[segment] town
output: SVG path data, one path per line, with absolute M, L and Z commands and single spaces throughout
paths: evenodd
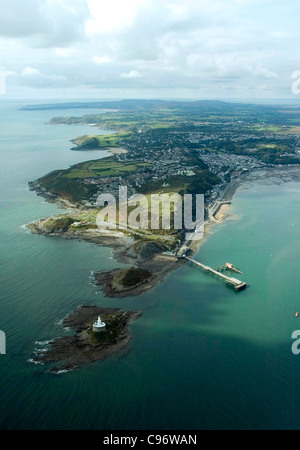
M 182 102 L 144 101 L 140 100 L 104 103 L 99 103 L 99 108 L 106 108 L 102 114 L 91 114 L 87 116 L 69 117 L 55 117 L 48 123 L 52 125 L 63 124 L 67 125 L 80 124 L 109 130 L 111 134 L 102 136 L 95 135 L 83 136 L 73 140 L 75 144 L 74 150 L 79 151 L 104 149 L 112 151 L 113 155 L 104 159 L 84 162 L 63 171 L 58 170 L 32 183 L 31 187 L 41 194 L 46 193 L 48 197 L 61 197 L 89 208 L 95 207 L 98 196 L 102 193 L 109 193 L 117 197 L 120 186 L 127 186 L 129 196 L 138 193 L 149 195 L 153 193 L 179 193 L 204 194 L 207 206 L 221 198 L 229 184 L 243 173 L 266 167 L 294 165 L 300 164 L 300 128 L 292 108 L 286 107 L 243 105 L 220 102 Z

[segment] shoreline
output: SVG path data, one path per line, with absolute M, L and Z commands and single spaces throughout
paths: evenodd
M 129 351 L 128 345 L 131 339 L 129 328 L 130 323 L 141 316 L 140 312 L 124 311 L 87 306 L 83 306 L 63 319 L 62 325 L 76 331 L 74 336 L 65 336 L 54 339 L 46 352 L 44 348 L 32 358 L 31 363 L 44 365 L 52 363 L 49 371 L 56 374 L 65 373 L 92 362 L 104 360 L 114 353 Z M 105 296 L 115 298 L 124 298 L 130 296 L 138 296 L 148 291 L 161 282 L 170 274 L 182 266 L 187 261 L 161 254 L 158 254 L 138 265 L 152 271 L 152 276 L 147 282 L 142 282 L 131 288 L 118 292 L 111 288 L 111 282 L 116 272 L 122 269 L 116 269 L 109 272 L 95 273 L 95 285 L 101 286 Z M 222 199 L 231 202 L 236 192 L 248 179 L 252 181 L 256 179 L 276 176 L 279 180 L 286 181 L 300 179 L 300 173 L 299 168 L 293 171 L 280 168 L 271 168 L 249 172 L 241 176 L 234 181 Z M 109 324 L 109 313 L 117 314 L 124 319 L 122 325 L 114 339 L 108 340 L 105 344 L 91 340 L 90 328 L 92 321 L 96 319 L 97 314 L 101 314 Z M 101 239 L 94 237 L 88 239 L 81 233 L 73 235 L 54 234 L 50 236 L 89 241 L 112 248 L 114 252 L 114 257 L 117 261 L 128 262 L 128 255 L 126 255 L 126 243 L 112 236 L 105 242 Z M 229 216 L 230 204 L 223 204 L 217 212 L 213 220 L 209 219 L 205 222 L 205 231 L 201 240 L 192 242 L 190 248 L 193 255 L 197 254 L 206 240 L 212 233 L 215 225 L 220 224 Z M 36 222 L 28 225 L 32 232 L 36 232 L 35 227 Z M 53 363 L 59 363 L 59 366 L 53 365 Z
M 72 231 L 49 232 L 44 230 L 42 224 L 46 219 L 40 219 L 25 226 L 33 234 L 37 234 L 50 237 L 58 237 L 66 239 L 74 239 L 92 243 L 112 249 L 115 261 L 125 264 L 131 265 L 151 272 L 152 277 L 129 288 L 125 288 L 117 290 L 113 288 L 114 275 L 118 275 L 118 269 L 99 272 L 95 267 L 94 274 L 94 280 L 95 286 L 100 287 L 106 297 L 115 298 L 123 298 L 131 296 L 138 296 L 148 291 L 160 283 L 164 281 L 166 277 L 174 271 L 180 268 L 186 261 L 173 256 L 168 256 L 163 254 L 163 250 L 159 251 L 159 248 L 153 248 L 153 243 L 145 240 L 145 247 L 150 247 L 150 252 L 145 251 L 146 257 L 142 259 L 140 254 L 133 255 L 132 248 L 137 242 L 134 237 L 113 231 L 105 233 L 98 229 L 88 229 Z M 195 256 L 200 250 L 202 245 L 211 234 L 214 226 L 223 222 L 229 216 L 230 204 L 222 205 L 214 215 L 205 221 L 204 228 L 205 228 L 203 237 L 198 241 L 191 241 L 190 246 L 191 256 Z M 89 211 L 90 209 L 82 207 L 81 208 L 62 198 L 48 196 L 46 192 L 38 192 L 45 200 L 58 205 L 69 210 L 73 214 L 85 211 Z M 231 185 L 224 195 L 217 201 L 221 201 L 231 202 L 236 191 L 241 184 L 243 180 L 248 174 L 241 174 L 238 178 L 231 182 Z
M 215 215 L 213 216 L 219 221 L 217 222 L 221 222 L 226 219 L 227 216 L 228 218 L 228 212 L 231 206 L 232 205 L 228 203 L 226 204 L 222 204 Z
M 127 154 L 128 152 L 129 151 L 123 148 L 106 147 L 96 148 L 82 148 L 79 146 L 77 147 L 75 147 L 71 148 L 71 151 L 78 152 L 83 152 L 87 151 L 91 152 L 92 151 L 97 152 L 101 151 L 105 152 L 105 151 L 110 153 L 113 155 Z
M 151 272 L 151 278 L 128 288 L 117 290 L 113 288 L 114 275 L 118 275 L 119 269 L 99 272 L 96 267 L 94 271 L 94 282 L 97 287 L 101 287 L 105 296 L 112 298 L 123 298 L 131 296 L 138 296 L 148 291 L 163 281 L 168 275 L 182 266 L 186 261 L 173 256 L 164 255 L 155 242 L 147 241 L 143 244 L 146 249 L 146 257 L 142 259 L 141 254 L 133 255 L 132 248 L 136 243 L 134 238 L 115 231 L 105 233 L 98 229 L 93 229 L 70 231 L 50 232 L 46 231 L 42 228 L 43 222 L 48 219 L 43 218 L 26 225 L 26 228 L 33 234 L 49 237 L 68 239 L 73 239 L 95 244 L 104 247 L 108 247 L 112 250 L 115 261 L 137 267 Z M 191 256 L 196 255 L 205 241 L 210 235 L 214 226 L 223 222 L 227 216 L 221 219 L 207 220 L 204 225 L 205 228 L 203 238 L 197 241 L 192 241 L 190 245 Z M 69 210 L 76 214 L 77 209 L 72 204 L 73 208 L 68 202 Z M 57 204 L 64 204 L 58 200 Z
M 138 268 L 150 271 L 152 275 L 150 279 L 128 288 L 117 290 L 113 288 L 114 274 L 118 275 L 118 269 L 111 271 L 104 271 L 100 272 L 94 269 L 94 282 L 96 287 L 101 287 L 103 292 L 106 297 L 115 298 L 123 298 L 131 296 L 138 296 L 148 291 L 161 282 L 170 274 L 181 267 L 187 261 L 175 257 L 164 255 L 163 252 L 156 248 L 152 248 L 145 259 L 141 260 L 139 255 L 132 255 L 132 248 L 137 241 L 132 237 L 126 236 L 121 232 L 111 231 L 105 233 L 98 229 L 85 229 L 85 230 L 50 232 L 43 229 L 43 223 L 48 220 L 44 218 L 35 221 L 25 226 L 31 233 L 51 237 L 58 237 L 66 239 L 73 239 L 93 243 L 105 247 L 111 248 L 113 252 L 113 258 L 118 262 L 132 265 Z M 229 215 L 223 213 L 223 206 L 227 206 L 226 213 L 231 205 L 222 205 L 214 217 L 206 220 L 204 226 L 204 234 L 201 240 L 191 242 L 190 246 L 191 256 L 195 256 L 200 250 L 202 245 L 210 235 L 214 226 L 223 222 Z M 47 198 L 47 192 L 42 192 L 38 194 L 51 203 L 55 203 L 61 207 L 67 207 L 67 210 L 74 214 L 85 211 L 85 208 L 80 208 L 62 198 Z M 226 193 L 226 198 L 231 200 L 240 183 L 240 179 L 237 179 Z M 153 243 L 145 241 L 145 247 L 153 247 Z M 53 217 L 47 219 L 53 219 Z
M 141 269 L 150 271 L 152 275 L 150 279 L 128 288 L 117 291 L 111 287 L 113 274 L 120 269 L 109 271 L 99 272 L 95 267 L 94 274 L 94 283 L 97 287 L 101 287 L 105 296 L 113 298 L 124 298 L 130 296 L 138 296 L 152 288 L 164 280 L 167 275 L 175 270 L 186 262 L 182 260 L 178 261 L 177 258 L 169 258 L 159 253 L 159 247 L 149 242 L 144 243 L 144 247 L 149 254 L 149 257 L 142 259 L 140 254 L 132 255 L 132 249 L 136 242 L 130 237 L 122 235 L 117 238 L 116 232 L 104 233 L 99 230 L 91 230 L 54 233 L 48 233 L 41 230 L 41 221 L 36 221 L 25 226 L 33 234 L 54 238 L 73 239 L 90 243 L 110 248 L 113 253 L 113 257 L 115 261 L 123 264 L 127 264 Z

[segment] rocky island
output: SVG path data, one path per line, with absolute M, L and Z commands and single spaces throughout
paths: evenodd
M 144 266 L 152 268 L 152 273 L 148 270 L 140 268 L 118 269 L 107 272 L 97 272 L 95 275 L 95 282 L 96 286 L 102 286 L 104 294 L 109 297 L 122 298 L 129 296 L 137 296 L 150 289 L 158 283 L 162 281 L 169 272 L 178 268 L 183 262 L 179 262 L 175 264 L 175 257 L 173 261 L 167 260 L 162 257 L 155 257 Z
M 56 363 L 50 369 L 51 372 L 60 373 L 74 369 L 86 364 L 105 359 L 114 353 L 124 351 L 131 339 L 131 336 L 128 328 L 130 323 L 140 317 L 141 313 L 129 311 L 121 311 L 118 309 L 106 309 L 93 306 L 83 306 L 63 320 L 63 326 L 71 328 L 76 334 L 73 336 L 61 337 L 52 341 L 50 349 L 37 354 L 34 359 L 35 363 L 49 364 Z M 100 314 L 106 325 L 106 331 L 102 333 L 95 333 L 93 330 L 93 324 Z

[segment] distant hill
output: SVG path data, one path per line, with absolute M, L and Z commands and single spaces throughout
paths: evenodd
M 162 108 L 173 109 L 184 108 L 201 110 L 205 111 L 207 110 L 211 111 L 215 110 L 226 109 L 234 110 L 240 108 L 242 104 L 234 103 L 229 103 L 221 101 L 213 100 L 186 101 L 150 100 L 139 100 L 134 99 L 130 100 L 93 102 L 76 102 L 58 103 L 44 104 L 28 105 L 20 109 L 26 111 L 51 110 L 80 109 L 107 109 L 130 110 L 135 110 L 139 108 L 146 109 L 151 109 Z

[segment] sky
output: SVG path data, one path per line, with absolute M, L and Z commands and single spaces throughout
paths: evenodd
M 299 24 L 300 4 L 298 0 L 283 1 L 279 0 L 0 0 L 0 69 L 6 80 L 5 97 L 10 98 L 86 98 L 176 98 L 205 99 L 223 98 L 234 99 L 269 99 L 298 98 L 292 92 L 292 74 L 300 68 Z

